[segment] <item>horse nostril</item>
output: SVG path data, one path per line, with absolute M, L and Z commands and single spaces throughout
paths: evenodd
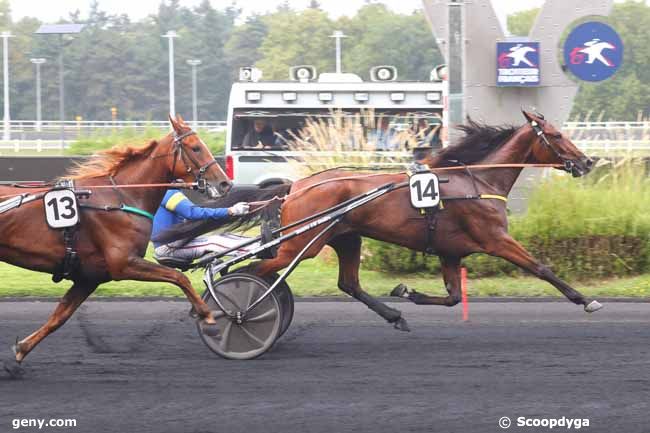
M 591 158 L 587 158 L 586 163 L 587 168 L 592 168 L 594 163 L 594 162 Z
M 228 192 L 232 187 L 232 183 L 227 181 L 220 182 L 218 187 L 221 193 L 224 194 Z

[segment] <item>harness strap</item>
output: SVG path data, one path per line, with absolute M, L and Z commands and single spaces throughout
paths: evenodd
M 508 202 L 508 198 L 504 196 L 491 194 L 482 194 L 478 196 L 481 199 L 495 199 L 500 200 L 507 203 Z
M 138 215 L 148 218 L 153 221 L 154 219 L 154 215 L 144 210 L 122 204 L 119 209 L 123 211 L 128 213 L 132 213 Z
M 110 205 L 102 206 L 97 206 L 86 204 L 80 204 L 79 207 L 86 209 L 104 211 L 110 212 L 111 211 L 121 211 L 134 214 L 145 217 L 153 221 L 154 215 L 144 210 L 137 208 L 125 205 L 115 206 L 108 206 Z

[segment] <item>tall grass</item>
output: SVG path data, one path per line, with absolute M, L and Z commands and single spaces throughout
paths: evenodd
M 72 155 L 90 155 L 98 151 L 110 148 L 114 146 L 134 146 L 138 147 L 146 145 L 152 140 L 160 139 L 166 135 L 168 131 L 153 127 L 148 127 L 143 130 L 142 129 L 128 128 L 115 129 L 108 134 L 104 133 L 96 133 L 81 137 L 70 145 L 65 154 Z M 212 132 L 205 130 L 198 130 L 197 133 L 210 149 L 212 153 L 216 155 L 224 153 L 225 145 L 225 132 Z
M 567 175 L 553 175 L 539 185 L 530 197 L 527 213 L 510 219 L 510 233 L 528 249 L 533 255 L 563 277 L 585 279 L 641 274 L 650 271 L 650 182 L 645 161 L 631 158 L 615 164 L 604 164 L 585 178 L 575 179 Z M 396 272 L 439 271 L 437 259 L 425 258 L 418 254 L 401 248 L 371 240 L 365 247 L 365 266 L 374 269 L 386 269 Z M 464 261 L 472 275 L 483 276 L 518 273 L 517 268 L 503 260 L 483 255 L 473 255 Z
M 411 160 L 406 151 L 417 146 L 419 142 L 427 138 L 406 128 L 395 130 L 392 124 L 393 134 L 389 144 L 392 151 L 379 151 L 376 136 L 383 121 L 394 121 L 397 116 L 378 114 L 372 109 L 367 109 L 353 114 L 345 113 L 341 110 L 331 110 L 330 115 L 326 117 L 313 117 L 307 118 L 303 127 L 296 134 L 292 134 L 286 142 L 290 150 L 301 152 L 302 159 L 293 163 L 293 170 L 301 175 L 306 176 L 322 170 L 343 166 L 352 167 L 393 170 L 403 169 Z M 418 113 L 409 113 L 398 117 L 405 125 L 418 121 Z M 437 132 L 435 128 L 427 133 L 431 135 Z

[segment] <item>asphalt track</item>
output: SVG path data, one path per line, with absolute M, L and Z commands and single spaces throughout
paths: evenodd
M 579 431 L 596 432 L 648 433 L 650 429 L 650 304 L 610 303 L 602 310 L 590 316 L 568 303 L 472 303 L 469 323 L 460 321 L 461 310 L 397 303 L 412 327 L 412 333 L 396 332 L 362 305 L 348 302 L 296 303 L 296 317 L 289 331 L 270 353 L 255 361 L 225 361 L 214 356 L 200 341 L 183 302 L 87 302 L 70 322 L 36 349 L 26 361 L 27 374 L 23 380 L 12 380 L 0 372 L 0 432 L 39 430 L 33 429 L 12 430 L 13 418 L 76 418 L 77 428 L 45 428 L 40 431 L 109 432 L 267 433 L 282 432 L 501 432 L 497 420 L 506 415 L 514 421 L 508 432 L 568 431 L 564 428 L 516 427 L 516 418 L 588 418 L 590 424 Z M 55 305 L 49 302 L 0 302 L 0 347 L 8 349 L 16 335 L 24 336 L 39 325 Z

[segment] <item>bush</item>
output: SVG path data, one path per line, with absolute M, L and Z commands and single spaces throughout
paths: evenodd
M 161 138 L 167 134 L 167 131 L 152 127 L 142 130 L 137 130 L 132 128 L 116 129 L 107 135 L 98 133 L 79 138 L 66 149 L 66 154 L 78 156 L 81 155 L 89 155 L 101 150 L 108 149 L 114 146 L 131 146 L 140 147 L 145 145 L 152 140 Z M 225 145 L 225 132 L 210 132 L 206 130 L 197 130 L 198 134 L 214 155 L 220 155 L 224 153 Z
M 527 213 L 510 219 L 510 234 L 530 251 L 533 256 L 548 266 L 560 277 L 586 279 L 640 274 L 650 271 L 650 186 L 643 161 L 627 160 L 614 165 L 603 166 L 585 178 L 575 179 L 567 175 L 552 176 L 540 185 L 530 197 Z M 364 266 L 372 269 L 406 273 L 417 272 L 439 272 L 440 267 L 436 257 L 428 257 L 393 245 L 371 240 L 364 245 Z M 479 277 L 518 273 L 517 268 L 502 259 L 483 255 L 472 255 L 463 261 L 470 274 Z

